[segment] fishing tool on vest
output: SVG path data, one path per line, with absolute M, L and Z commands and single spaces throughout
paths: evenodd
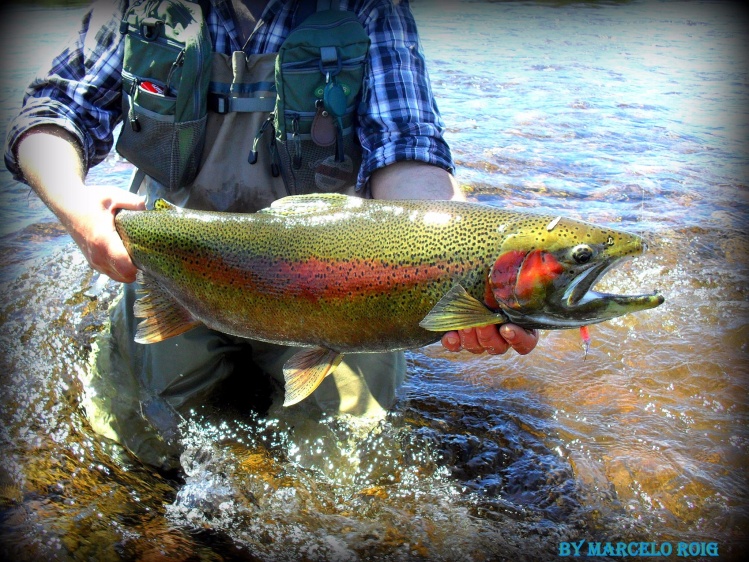
M 343 121 L 342 119 L 346 112 L 347 106 L 347 95 L 344 89 L 335 79 L 335 77 L 331 80 L 329 72 L 326 78 L 326 84 L 323 90 L 323 106 L 327 112 L 331 115 L 335 122 L 335 131 L 336 139 L 335 143 L 336 149 L 336 162 L 342 162 L 344 159 L 343 146 Z
M 123 85 L 123 125 L 116 147 L 117 151 L 139 169 L 170 189 L 188 185 L 196 176 L 203 146 L 207 107 L 206 99 L 210 77 L 211 49 L 210 37 L 204 21 L 203 5 L 200 1 L 184 0 L 140 0 L 132 3 L 121 22 L 120 31 L 125 36 L 122 77 Z

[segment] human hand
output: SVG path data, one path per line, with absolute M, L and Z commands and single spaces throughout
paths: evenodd
M 507 323 L 500 326 L 493 325 L 448 332 L 444 334 L 441 340 L 442 345 L 449 351 L 457 352 L 463 349 L 475 354 L 486 352 L 493 356 L 503 354 L 511 348 L 521 355 L 529 354 L 537 345 L 539 338 L 538 330 L 526 330 L 514 324 Z
M 67 208 L 64 216 L 60 215 L 61 220 L 89 263 L 91 267 L 116 281 L 129 283 L 135 280 L 137 270 L 115 228 L 114 217 L 119 209 L 140 210 L 145 209 L 145 200 L 139 196 L 113 186 L 88 186 L 85 197 L 79 200 L 76 205 Z

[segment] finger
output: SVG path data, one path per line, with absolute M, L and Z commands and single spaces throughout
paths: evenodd
M 493 325 L 486 326 L 478 327 L 475 330 L 478 343 L 486 352 L 492 355 L 499 355 L 505 353 L 510 347 L 509 343 L 502 337 L 501 337 L 497 326 Z
M 84 243 L 81 247 L 88 260 L 91 267 L 116 281 L 128 283 L 135 280 L 137 270 L 124 246 L 123 242 L 114 230 L 104 234 L 101 238 L 95 239 L 88 243 Z
M 115 210 L 119 209 L 136 210 L 145 210 L 146 207 L 145 198 L 138 195 L 127 192 L 125 192 L 122 197 L 113 202 L 113 209 Z
M 459 334 L 462 348 L 472 353 L 477 354 L 483 353 L 484 349 L 480 344 L 477 337 L 475 328 L 459 330 Z
M 126 283 L 130 283 L 135 281 L 137 272 L 137 269 L 126 254 L 124 257 L 116 256 L 111 260 L 111 267 L 113 274 L 109 276 L 116 281 Z
M 119 235 L 114 231 L 110 244 L 110 262 L 112 267 L 115 271 L 117 276 L 113 278 L 121 282 L 129 283 L 135 281 L 137 270 Z
M 90 256 L 89 263 L 96 270 L 119 282 L 128 283 L 135 281 L 137 270 L 126 253 L 123 255 L 116 252 L 111 253 L 107 252 Z
M 442 345 L 448 350 L 452 352 L 457 352 L 461 350 L 461 342 L 460 337 L 457 331 L 451 331 L 446 333 L 442 336 L 441 341 Z
M 139 195 L 117 188 L 101 187 L 103 192 L 101 195 L 101 203 L 104 208 L 109 210 L 114 215 L 117 211 L 122 209 L 133 210 L 144 210 L 146 207 L 145 198 Z
M 118 281 L 128 283 L 135 281 L 137 270 L 118 233 L 113 220 L 111 225 L 110 256 L 110 266 L 114 271 L 114 275 L 112 278 Z M 133 210 L 141 210 L 145 209 L 145 199 L 135 194 L 119 191 L 117 198 L 110 201 L 110 210 L 114 216 L 118 210 L 122 209 Z
M 522 355 L 528 354 L 535 348 L 539 338 L 538 330 L 526 330 L 514 324 L 503 324 L 500 329 L 500 334 L 516 352 Z

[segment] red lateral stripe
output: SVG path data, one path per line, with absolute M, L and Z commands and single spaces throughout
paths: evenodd
M 245 261 L 240 267 L 220 258 L 205 259 L 182 254 L 181 259 L 186 274 L 193 279 L 204 279 L 218 285 L 236 285 L 248 290 L 300 296 L 307 300 L 348 298 L 412 287 L 461 270 L 460 264 L 393 264 L 378 260 L 369 262 L 359 259 L 339 260 L 312 258 L 296 263 L 279 259 L 256 258 L 249 262 Z
M 445 274 L 446 266 L 426 265 L 389 264 L 379 260 L 370 262 L 362 260 L 338 261 L 321 260 L 313 258 L 300 263 L 283 262 L 274 268 L 274 275 L 288 280 L 288 290 L 299 294 L 312 301 L 320 299 L 329 300 L 389 292 L 410 287 L 428 282 Z

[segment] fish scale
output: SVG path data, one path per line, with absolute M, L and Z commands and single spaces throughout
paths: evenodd
M 120 211 L 114 222 L 135 265 L 143 272 L 143 295 L 135 311 L 143 319 L 135 339 L 148 344 L 185 331 L 200 323 L 224 333 L 276 343 L 310 348 L 291 359 L 286 373 L 287 405 L 303 398 L 334 368 L 343 353 L 392 351 L 420 347 L 437 341 L 445 331 L 510 321 L 525 327 L 560 328 L 578 327 L 660 304 L 660 295 L 621 296 L 601 295 L 588 290 L 614 262 L 642 252 L 646 246 L 639 236 L 570 219 L 505 210 L 475 203 L 448 201 L 376 201 L 334 194 L 289 196 L 254 214 L 237 214 L 184 210 L 159 200 L 152 211 Z

